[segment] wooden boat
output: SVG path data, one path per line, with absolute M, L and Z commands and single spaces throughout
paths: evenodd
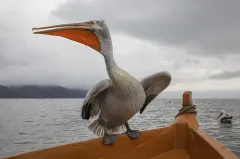
M 175 120 L 166 127 L 152 130 L 142 131 L 140 139 L 132 140 L 124 134 L 120 135 L 114 145 L 102 145 L 102 138 L 94 139 L 77 143 L 69 144 L 46 149 L 25 153 L 10 157 L 7 159 L 237 159 L 238 157 L 221 143 L 214 138 L 205 133 L 199 126 L 196 116 L 195 107 L 192 102 L 192 95 L 191 91 L 188 91 L 183 94 L 183 100 L 182 107 L 176 117 Z

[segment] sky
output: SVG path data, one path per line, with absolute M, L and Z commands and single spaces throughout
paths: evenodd
M 162 71 L 169 71 L 172 76 L 172 80 L 169 86 L 163 94 L 169 94 L 169 96 L 177 96 L 186 90 L 190 90 L 200 96 L 203 95 L 207 97 L 224 97 L 231 98 L 240 97 L 240 22 L 239 18 L 240 12 L 240 1 L 236 0 L 214 0 L 210 1 L 204 0 L 199 1 L 187 0 L 178 1 L 174 0 L 170 1 L 166 0 L 120 0 L 43 0 L 39 1 L 35 0 L 9 0 L 1 2 L 0 11 L 0 85 L 24 85 L 28 84 L 47 85 L 58 85 L 71 88 L 81 88 L 88 89 L 101 79 L 108 78 L 103 57 L 92 49 L 84 45 L 59 37 L 32 34 L 31 28 L 65 23 L 80 22 L 96 19 L 104 19 L 108 25 L 112 36 L 114 51 L 114 57 L 119 66 L 140 80 L 145 77 L 154 73 Z

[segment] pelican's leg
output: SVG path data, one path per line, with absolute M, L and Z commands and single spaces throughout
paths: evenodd
M 128 124 L 128 121 L 127 123 L 126 121 L 125 126 L 127 130 L 127 132 L 126 132 L 129 137 L 133 139 L 135 139 L 139 137 L 140 137 L 140 131 L 136 130 L 131 130 L 131 129 Z
M 109 145 L 114 144 L 117 138 L 117 135 L 115 134 L 108 134 L 108 132 L 106 126 L 106 124 L 104 128 L 104 133 L 103 142 L 105 145 Z

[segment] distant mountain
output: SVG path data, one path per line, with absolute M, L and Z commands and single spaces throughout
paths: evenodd
M 19 86 L 12 86 L 8 87 L 0 85 L 0 98 L 81 98 L 85 97 L 85 96 L 87 92 L 86 90 L 78 89 L 69 89 L 64 87 L 58 86 L 37 86 L 33 85 Z

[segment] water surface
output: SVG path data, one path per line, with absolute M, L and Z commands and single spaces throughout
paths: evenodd
M 87 128 L 91 121 L 85 121 L 80 118 L 80 109 L 83 99 L 0 99 L 0 158 L 24 152 L 41 149 L 64 144 L 82 141 L 96 137 Z M 223 100 L 217 99 L 207 99 L 203 100 L 199 99 L 194 101 L 197 107 L 198 115 L 198 120 L 201 127 L 204 130 L 209 134 L 215 137 L 227 147 L 240 157 L 240 100 L 236 100 L 232 99 L 224 100 L 224 104 L 221 104 Z M 181 100 L 162 100 L 156 99 L 150 104 L 142 115 L 138 114 L 130 120 L 130 126 L 135 129 L 143 130 L 157 128 L 165 126 L 173 120 L 181 105 Z M 227 111 L 229 110 L 234 117 L 233 124 L 220 124 L 215 120 L 221 108 Z M 232 107 L 228 107 L 229 104 Z

